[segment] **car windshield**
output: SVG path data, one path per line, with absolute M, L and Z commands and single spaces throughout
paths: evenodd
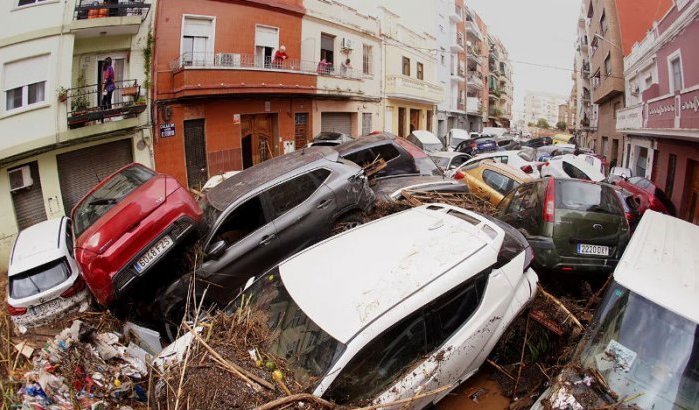
M 345 346 L 327 333 L 308 317 L 289 294 L 280 276 L 278 268 L 275 268 L 258 278 L 242 295 L 240 295 L 229 309 L 229 314 L 234 309 L 239 309 L 242 303 L 252 311 L 264 315 L 264 321 L 268 327 L 269 335 L 264 352 L 278 357 L 285 360 L 287 369 L 293 373 L 295 379 L 307 388 L 312 386 L 326 373 L 345 350 Z
M 580 182 L 573 180 L 558 180 L 556 190 L 556 207 L 558 208 L 584 212 L 597 212 L 613 214 L 623 214 L 613 189 L 605 186 L 587 182 Z
M 32 296 L 48 290 L 67 280 L 70 275 L 70 270 L 65 259 L 59 259 L 38 267 L 26 272 L 9 277 L 9 294 L 14 299 L 20 299 Z
M 74 235 L 77 237 L 91 226 L 96 221 L 129 194 L 150 179 L 155 175 L 151 170 L 141 166 L 134 166 L 125 169 L 112 177 L 102 186 L 81 201 L 78 207 L 75 209 L 73 217 L 74 225 Z
M 624 403 L 648 410 L 699 409 L 699 325 L 664 308 L 614 282 L 600 308 L 589 338 L 583 346 L 580 359 L 584 367 L 597 370 L 614 392 L 624 399 Z

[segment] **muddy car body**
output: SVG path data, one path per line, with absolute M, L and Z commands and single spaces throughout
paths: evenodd
M 611 272 L 617 264 L 630 237 L 630 229 L 619 197 L 610 185 L 574 179 L 556 179 L 548 177 L 536 181 L 520 185 L 517 189 L 505 196 L 498 206 L 497 216 L 505 222 L 520 230 L 535 250 L 535 267 L 564 272 Z
M 65 217 L 42 222 L 20 231 L 12 249 L 8 270 L 7 300 L 10 317 L 14 323 L 28 327 L 39 326 L 57 318 L 61 315 L 78 308 L 80 304 L 89 300 L 89 293 L 80 274 L 80 269 L 72 254 L 73 241 L 70 220 Z
M 261 276 L 231 305 L 231 312 L 242 302 L 257 314 L 267 314 L 271 320 L 265 320 L 273 336 L 260 351 L 285 358 L 287 371 L 293 372 L 296 380 L 309 380 L 309 392 L 341 404 L 392 401 L 413 396 L 416 391 L 429 391 L 465 380 L 478 369 L 510 322 L 535 294 L 538 276 L 528 266 L 531 256 L 527 243 L 517 231 L 499 222 L 453 206 L 435 204 L 416 208 L 377 220 L 333 237 L 290 258 Z M 407 406 L 412 409 L 422 408 L 449 394 L 446 388 L 441 394 L 416 400 Z
M 581 365 L 576 369 L 568 368 L 552 381 L 553 386 L 545 392 L 532 409 L 544 409 L 543 401 L 553 402 L 567 400 L 572 409 L 574 403 L 583 408 L 616 408 L 623 398 L 624 406 L 619 408 L 651 410 L 699 409 L 699 288 L 697 279 L 699 226 L 651 210 L 644 214 L 635 233 L 614 272 L 613 279 L 591 325 L 576 350 L 574 361 Z M 598 375 L 609 388 L 604 388 L 591 376 L 592 383 L 582 381 L 586 376 Z M 609 390 L 616 398 L 602 392 Z
M 229 178 L 207 192 L 204 206 L 208 231 L 201 242 L 204 253 L 204 261 L 196 277 L 211 285 L 206 297 L 211 302 L 224 307 L 248 279 L 261 273 L 293 254 L 329 236 L 338 223 L 350 227 L 360 223 L 359 213 L 369 210 L 374 204 L 375 196 L 368 183 L 362 169 L 352 162 L 341 159 L 336 151 L 329 147 L 310 147 L 260 163 Z M 181 316 L 186 287 L 184 279 L 173 284 L 159 299 L 166 317 Z
M 609 178 L 610 182 L 632 193 L 639 200 L 640 204 L 639 212 L 642 214 L 648 209 L 674 216 L 676 212 L 675 206 L 665 193 L 651 181 L 642 177 L 633 177 L 626 179 L 614 176 Z
M 480 161 L 465 166 L 458 169 L 453 178 L 469 186 L 470 191 L 479 197 L 495 205 L 497 205 L 507 193 L 516 188 L 523 183 L 531 181 L 533 178 L 528 175 L 518 168 L 502 163 L 493 161 Z
M 443 178 L 438 176 L 414 176 L 409 175 L 405 176 L 400 176 L 385 178 L 376 181 L 372 188 L 376 194 L 377 200 L 384 201 L 395 201 L 401 199 L 403 190 L 423 192 L 456 193 L 465 193 L 469 192 L 468 186 L 457 181 Z
M 122 168 L 102 181 L 80 200 L 71 213 L 75 238 L 75 256 L 88 286 L 100 304 L 109 306 L 138 282 L 149 276 L 157 264 L 199 231 L 202 215 L 201 209 L 187 191 L 171 176 L 159 174 L 140 164 L 134 163 Z M 161 283 L 176 279 L 167 277 L 157 279 Z

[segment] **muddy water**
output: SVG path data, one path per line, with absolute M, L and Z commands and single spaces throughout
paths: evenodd
M 481 371 L 459 386 L 446 397 L 439 402 L 436 407 L 439 410 L 467 410 L 471 409 L 488 410 L 501 410 L 508 409 L 511 402 L 509 398 L 505 397 L 502 393 L 498 383 L 491 379 L 491 369 L 484 367 Z

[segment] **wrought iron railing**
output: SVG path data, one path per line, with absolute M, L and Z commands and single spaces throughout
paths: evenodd
M 146 101 L 141 96 L 141 87 L 136 80 L 115 81 L 115 88 L 112 93 L 110 102 L 106 101 L 102 84 L 94 84 L 68 89 L 65 95 L 65 102 L 68 108 L 67 119 L 69 128 L 75 128 L 91 124 L 98 121 L 111 120 L 116 120 L 135 116 L 144 111 L 146 107 Z
M 145 2 L 145 0 L 133 0 L 129 1 L 119 0 L 76 0 L 76 4 L 74 12 L 74 19 L 78 20 L 111 17 L 140 16 L 142 20 L 146 17 L 151 6 L 151 4 Z
M 335 64 L 289 58 L 281 60 L 276 60 L 271 57 L 265 57 L 253 54 L 237 53 L 218 53 L 190 52 L 181 55 L 170 63 L 171 70 L 176 71 L 187 68 L 217 68 L 246 69 L 280 71 L 291 71 L 305 73 L 313 73 L 337 77 L 356 79 L 363 78 L 364 74 L 361 68 L 355 68 L 341 64 Z

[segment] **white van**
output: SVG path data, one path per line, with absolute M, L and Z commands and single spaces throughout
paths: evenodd
M 588 369 L 602 377 L 610 390 L 623 399 L 625 407 L 649 410 L 699 409 L 699 253 L 696 248 L 699 241 L 699 226 L 667 215 L 648 210 L 644 214 L 613 274 L 613 281 L 597 311 L 595 319 L 578 346 L 574 360 L 583 369 Z M 586 387 L 587 382 L 580 382 L 589 371 L 568 370 L 563 372 L 532 409 L 543 409 L 543 401 L 549 401 L 553 408 L 560 408 L 564 401 L 569 408 L 609 408 L 620 401 L 598 394 L 599 389 Z

